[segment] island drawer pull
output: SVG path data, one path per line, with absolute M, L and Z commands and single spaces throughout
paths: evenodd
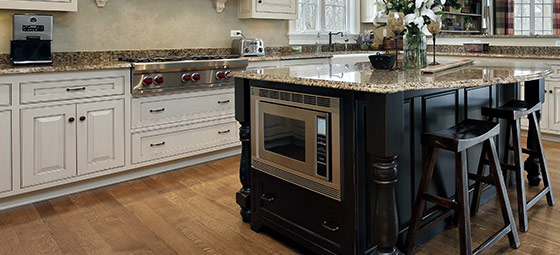
M 230 129 L 222 131 L 218 131 L 218 134 L 225 134 L 230 132 Z
M 165 145 L 165 141 L 162 142 L 153 144 L 150 144 L 150 147 L 157 147 Z
M 159 109 L 152 109 L 151 108 L 150 113 L 157 113 L 165 111 L 165 108 L 161 108 Z
M 218 101 L 218 104 L 226 104 L 230 102 L 230 100 L 225 100 L 221 101 Z
M 77 91 L 81 91 L 86 90 L 86 87 L 76 87 L 72 88 L 66 88 L 67 93 L 68 92 Z
M 275 196 L 268 194 L 262 194 L 260 198 L 262 200 L 267 202 L 271 202 L 275 200 Z
M 324 228 L 332 232 L 338 231 L 341 228 L 336 224 L 331 222 L 325 221 L 323 221 L 322 226 Z

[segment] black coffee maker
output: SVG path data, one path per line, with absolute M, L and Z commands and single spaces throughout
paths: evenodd
M 11 43 L 10 56 L 13 65 L 23 65 L 52 64 L 51 51 L 51 47 L 53 23 L 53 19 L 52 15 L 34 14 L 13 14 L 13 31 Z

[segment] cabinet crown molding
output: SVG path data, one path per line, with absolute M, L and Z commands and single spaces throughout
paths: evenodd
M 216 2 L 216 11 L 219 13 L 223 12 L 223 11 L 225 7 L 225 2 L 226 4 L 227 0 L 215 0 Z

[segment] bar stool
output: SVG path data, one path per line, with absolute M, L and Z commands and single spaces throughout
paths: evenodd
M 527 211 L 539 201 L 542 197 L 546 195 L 548 205 L 553 207 L 554 203 L 552 188 L 550 182 L 546 160 L 542 143 L 540 129 L 537 121 L 536 112 L 542 109 L 542 102 L 530 102 L 518 100 L 513 100 L 500 107 L 494 108 L 482 107 L 482 114 L 491 118 L 499 118 L 507 120 L 506 144 L 504 151 L 504 164 L 502 164 L 502 169 L 514 171 L 516 179 L 519 225 L 520 231 L 525 232 L 528 230 L 528 220 Z M 524 153 L 535 156 L 540 160 L 540 168 L 543 181 L 544 187 L 536 196 L 527 202 L 525 193 L 524 170 L 522 154 Z M 521 147 L 520 120 L 522 116 L 528 116 L 530 124 L 528 132 L 532 134 L 538 147 L 536 150 L 530 150 Z M 474 190 L 471 211 L 471 216 L 477 213 L 481 194 L 483 191 L 481 184 L 476 184 Z M 514 165 L 508 164 L 508 158 L 510 149 L 514 151 Z M 483 175 L 484 169 L 484 164 L 479 164 L 477 174 Z M 510 135 L 513 141 L 513 147 L 510 143 Z M 485 165 L 489 162 L 483 161 Z
M 461 254 L 472 254 L 483 253 L 507 234 L 511 248 L 518 248 L 520 244 L 510 204 L 508 199 L 500 166 L 493 137 L 499 134 L 499 124 L 487 121 L 473 120 L 466 120 L 448 129 L 436 132 L 423 134 L 421 140 L 422 144 L 428 147 L 428 156 L 423 169 L 421 180 L 415 201 L 404 250 L 405 254 L 412 254 L 427 201 L 448 209 L 446 213 L 425 223 L 423 229 L 429 227 L 451 215 L 452 212 L 456 213 L 458 221 Z M 473 179 L 477 183 L 482 182 L 496 186 L 496 188 L 504 222 L 504 227 L 473 251 L 472 246 L 469 207 L 468 179 Z M 456 173 L 456 194 L 455 199 L 451 200 L 427 193 L 434 170 L 438 148 L 444 149 L 455 153 Z M 490 162 L 492 177 L 485 177 L 468 173 L 467 164 L 467 149 L 483 142 L 483 153 L 486 153 Z

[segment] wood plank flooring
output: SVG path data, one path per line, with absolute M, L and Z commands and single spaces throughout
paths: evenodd
M 225 159 L 153 176 L 7 210 L 0 211 L 0 254 L 298 254 L 309 253 L 305 249 L 272 232 L 257 233 L 251 230 L 249 225 L 242 222 L 234 194 L 240 187 L 238 176 L 239 156 Z M 556 193 L 556 207 L 547 207 L 545 200 L 539 202 L 529 213 L 529 233 L 520 233 L 521 246 L 517 251 L 509 248 L 507 239 L 502 240 L 486 254 L 557 254 L 560 249 L 560 200 L 560 143 L 545 142 L 551 177 Z M 473 243 L 480 243 L 498 229 L 502 223 L 497 203 L 493 200 L 481 206 L 479 214 L 472 219 Z M 456 228 L 450 228 L 417 250 L 417 254 L 458 254 L 458 234 Z M 515 191 L 509 188 L 510 200 L 515 201 Z M 512 202 L 515 212 L 517 203 Z M 527 189 L 534 193 L 536 189 Z

